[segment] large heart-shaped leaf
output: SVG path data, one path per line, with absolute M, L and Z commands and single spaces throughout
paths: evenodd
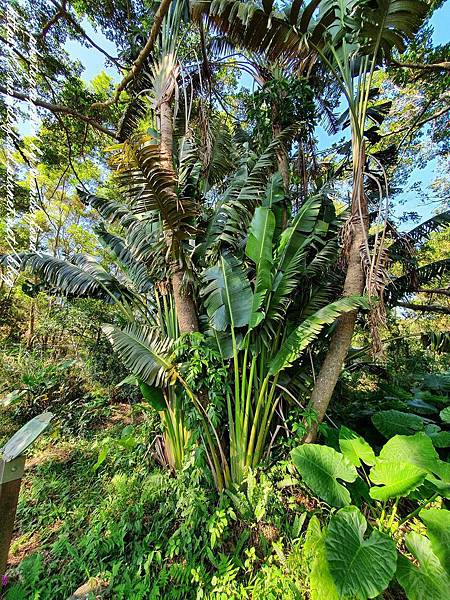
M 339 596 L 333 579 L 330 573 L 326 556 L 325 537 L 326 530 L 322 531 L 318 518 L 314 515 L 310 521 L 306 532 L 305 541 L 303 548 L 303 558 L 309 570 L 309 593 L 311 600 L 339 600 Z
M 397 461 L 390 461 L 390 462 L 379 460 L 370 472 L 370 477 L 371 481 L 381 487 L 372 487 L 370 490 L 370 496 L 375 499 L 384 501 L 392 498 L 396 498 L 407 495 L 421 485 L 427 475 L 427 471 L 413 464 Z
M 447 573 L 450 577 L 450 511 L 443 509 L 429 509 L 420 511 L 420 516 L 427 527 L 427 531 L 433 551 L 439 559 Z
M 420 416 L 395 410 L 388 410 L 375 413 L 372 417 L 372 421 L 376 428 L 387 438 L 391 437 L 398 434 L 407 435 L 413 434 L 424 429 L 424 424 L 423 420 Z
M 427 537 L 420 535 L 415 532 L 410 532 L 405 539 L 406 546 L 408 550 L 415 558 L 418 564 L 412 563 L 409 559 L 402 555 L 398 556 L 398 563 L 396 576 L 398 581 L 405 591 L 409 600 L 448 600 L 450 589 L 450 579 L 439 559 L 433 551 L 431 543 Z
M 301 475 L 304 481 L 311 489 L 316 494 L 332 506 L 341 507 L 348 505 L 351 499 L 349 491 L 340 483 L 336 480 L 340 479 L 347 482 L 353 482 L 357 477 L 357 472 L 355 467 L 341 454 L 329 447 L 312 444 L 306 444 L 295 449 L 291 452 L 291 456 L 294 463 Z
M 433 443 L 436 448 L 446 448 L 450 447 L 450 431 L 444 431 L 438 426 L 434 424 L 430 424 L 425 427 L 425 433 L 429 436 Z
M 374 465 L 376 460 L 374 452 L 370 445 L 360 436 L 355 432 L 344 426 L 342 426 L 339 431 L 339 445 L 342 453 L 354 466 L 359 467 L 361 466 L 361 461 L 368 465 Z
M 145 381 L 140 381 L 139 384 L 140 390 L 144 398 L 150 405 L 154 409 L 158 411 L 164 411 L 167 407 L 165 400 L 164 395 L 161 389 L 154 386 L 148 385 Z
M 440 411 L 440 417 L 445 423 L 449 423 L 450 425 L 450 406 L 447 407 Z
M 445 483 L 450 483 L 450 464 L 443 462 L 437 453 L 430 438 L 424 432 L 419 432 L 414 435 L 408 436 L 396 435 L 385 444 L 380 453 L 379 459 L 384 462 L 396 462 L 400 461 L 415 465 L 420 468 L 425 470 L 431 475 L 436 475 Z
M 396 544 L 386 535 L 374 529 L 368 538 L 363 538 L 367 528 L 367 523 L 364 517 L 356 507 L 351 506 L 342 509 L 331 519 L 325 540 L 327 558 L 330 572 L 337 588 L 340 598 L 357 598 L 363 600 L 376 597 L 386 589 L 395 573 L 397 559 Z

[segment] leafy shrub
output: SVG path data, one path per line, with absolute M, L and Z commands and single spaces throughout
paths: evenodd
M 418 562 L 418 567 L 401 553 L 398 558 L 395 542 L 401 524 L 408 522 L 419 514 L 419 510 L 408 511 L 408 500 L 415 497 L 421 499 L 424 507 L 438 497 L 450 499 L 450 464 L 442 461 L 425 432 L 418 432 L 413 435 L 396 435 L 387 442 L 377 456 L 362 437 L 343 426 L 339 433 L 340 452 L 330 447 L 317 445 L 304 445 L 292 451 L 292 459 L 304 481 L 318 496 L 333 506 L 342 508 L 332 516 L 327 526 L 322 531 L 317 518 L 310 519 L 304 553 L 309 554 L 311 595 L 312 600 L 347 598 L 374 598 L 386 589 L 395 576 L 410 600 L 427 597 L 442 600 L 446 597 L 450 580 L 450 562 L 447 547 L 450 528 L 450 512 L 444 509 L 421 510 L 420 515 L 428 529 L 428 538 L 411 531 L 405 538 L 406 547 Z M 359 508 L 351 504 L 362 504 L 366 504 L 370 515 L 370 528 L 367 538 L 365 533 L 369 525 Z M 427 582 L 430 578 L 434 580 L 426 596 Z M 400 521 L 396 516 L 406 510 Z

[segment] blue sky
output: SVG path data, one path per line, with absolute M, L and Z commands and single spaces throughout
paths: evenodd
M 410 188 L 414 183 L 421 182 L 425 187 L 435 178 L 436 161 L 431 161 L 422 169 L 415 169 L 406 183 L 403 194 L 397 198 L 399 206 L 395 213 L 399 215 L 406 211 L 416 211 L 420 216 L 422 221 L 432 216 L 435 209 L 434 205 L 425 205 L 421 203 L 416 192 Z M 72 57 L 79 59 L 84 66 L 83 79 L 89 81 L 102 70 L 106 72 L 117 81 L 120 76 L 114 67 L 106 66 L 104 55 L 92 48 L 83 46 L 75 41 L 68 41 L 65 47 Z M 447 0 L 441 8 L 435 12 L 431 20 L 434 31 L 433 40 L 435 44 L 443 44 L 450 41 L 449 29 L 450 25 L 450 1 Z M 117 52 L 114 44 L 109 41 L 102 33 L 93 29 L 89 22 L 85 21 L 83 25 L 90 37 L 110 54 L 114 57 Z M 316 132 L 319 149 L 327 148 L 334 142 L 342 138 L 343 134 L 339 133 L 335 136 L 330 136 L 318 125 Z

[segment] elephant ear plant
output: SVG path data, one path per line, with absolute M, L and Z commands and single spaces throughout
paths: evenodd
M 441 460 L 428 436 L 423 431 L 411 436 L 398 435 L 390 439 L 376 456 L 369 444 L 360 436 L 346 427 L 341 427 L 338 441 L 340 452 L 331 447 L 306 443 L 292 451 L 292 459 L 304 482 L 314 493 L 331 506 L 340 509 L 333 513 L 327 526 L 322 529 L 317 517 L 313 516 L 309 522 L 304 549 L 304 556 L 308 564 L 312 600 L 327 599 L 373 598 L 383 593 L 394 579 L 402 586 L 409 600 L 429 599 L 446 600 L 450 587 L 450 556 L 449 551 L 450 511 L 440 508 L 429 507 L 439 499 L 450 498 L 450 464 Z M 396 549 L 406 527 L 410 530 L 403 539 L 408 553 L 415 562 Z M 411 526 L 418 520 L 424 524 L 419 528 L 428 535 L 416 533 Z M 361 499 L 365 502 L 367 519 L 355 504 L 361 504 Z M 418 507 L 410 512 L 411 501 L 418 501 Z

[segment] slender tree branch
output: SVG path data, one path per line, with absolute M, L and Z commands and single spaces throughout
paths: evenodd
M 67 106 L 57 104 L 53 104 L 40 99 L 32 100 L 28 94 L 15 90 L 11 93 L 9 93 L 6 87 L 0 85 L 0 94 L 9 95 L 20 100 L 29 102 L 32 101 L 34 105 L 52 112 L 55 114 L 63 114 L 72 116 L 90 125 L 97 130 L 114 139 L 119 139 L 115 132 L 100 124 L 96 120 L 81 113 Z
M 36 36 L 40 39 L 44 39 L 46 35 L 52 26 L 57 23 L 60 19 L 64 17 L 66 10 L 66 0 L 62 0 L 61 6 L 56 5 L 58 9 L 56 13 L 49 20 L 44 26 L 41 32 Z
M 444 70 L 450 72 L 450 62 L 446 61 L 435 63 L 428 64 L 422 63 L 407 63 L 396 61 L 395 59 L 391 59 L 390 62 L 393 65 L 400 68 L 406 68 L 422 70 L 430 70 L 437 71 Z
M 400 307 L 409 309 L 414 311 L 425 312 L 433 312 L 441 314 L 450 314 L 450 308 L 442 306 L 436 305 L 430 305 L 407 303 L 401 302 L 397 302 L 396 305 Z
M 430 294 L 430 295 L 435 294 L 449 296 L 450 298 L 450 288 L 442 288 L 430 289 L 424 288 L 420 288 L 417 290 L 419 293 Z
M 117 58 L 113 57 L 100 46 L 89 36 L 81 25 L 77 21 L 68 10 L 66 0 L 62 0 L 61 5 L 53 0 L 51 0 L 57 11 L 53 17 L 47 22 L 42 31 L 37 37 L 43 39 L 51 27 L 61 18 L 65 19 L 75 30 L 79 34 L 93 47 L 100 52 L 120 70 L 123 68 L 118 62 Z
M 140 52 L 127 75 L 122 80 L 118 85 L 112 98 L 104 102 L 96 103 L 92 104 L 92 108 L 105 108 L 118 102 L 121 93 L 127 86 L 137 75 L 141 70 L 145 61 L 153 50 L 162 22 L 170 7 L 172 0 L 162 0 L 158 9 L 156 12 L 150 33 L 146 43 Z
M 101 53 L 110 61 L 116 66 L 119 71 L 123 70 L 123 66 L 118 62 L 117 58 L 113 57 L 93 40 L 86 32 L 83 28 L 69 12 L 65 10 L 64 15 L 65 19 L 72 25 L 76 32 L 86 39 L 89 44 Z
M 423 120 L 416 124 L 415 128 L 418 128 L 425 124 L 434 120 L 445 114 L 450 111 L 450 104 L 442 109 L 436 112 L 432 115 Z M 404 127 L 381 135 L 382 138 L 386 137 L 404 132 Z

